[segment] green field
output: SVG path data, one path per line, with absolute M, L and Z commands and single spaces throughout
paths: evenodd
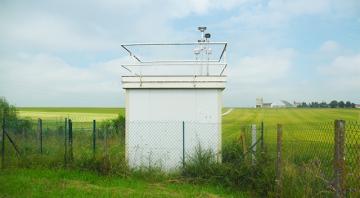
M 224 116 L 222 121 L 223 129 L 223 139 L 231 139 L 239 134 L 240 125 L 255 124 L 259 124 L 262 120 L 266 126 L 274 127 L 278 123 L 285 125 L 296 124 L 326 122 L 332 122 L 336 119 L 341 119 L 349 121 L 360 121 L 360 109 L 302 109 L 298 108 L 278 109 L 265 109 L 243 108 L 236 108 L 229 114 Z M 18 108 L 18 112 L 21 117 L 34 119 L 41 118 L 44 120 L 61 119 L 67 117 L 71 118 L 74 122 L 78 121 L 85 122 L 95 120 L 99 121 L 116 118 L 119 114 L 124 116 L 124 108 L 51 108 L 44 107 L 40 108 Z M 223 111 L 224 112 L 229 108 L 224 108 Z
M 54 120 L 66 118 L 72 118 L 73 121 L 90 121 L 94 120 L 100 121 L 108 119 L 112 119 L 117 117 L 117 115 L 124 115 L 124 108 L 69 108 L 65 107 L 61 108 L 49 108 L 45 107 L 37 108 L 28 108 L 24 107 L 22 108 L 18 108 L 18 113 L 20 117 L 34 119 L 41 118 L 44 120 Z
M 275 109 L 234 108 L 232 112 L 224 116 L 222 120 L 222 132 L 223 144 L 238 139 L 242 131 L 242 127 L 264 122 L 264 140 L 271 157 L 275 155 L 276 137 L 276 123 L 284 124 L 284 138 L 283 153 L 286 166 L 284 174 L 291 175 L 288 177 L 290 187 L 286 188 L 288 195 L 299 195 L 303 194 L 302 188 L 313 188 L 312 183 L 309 187 L 306 180 L 298 180 L 299 175 L 303 175 L 301 166 L 305 163 L 315 158 L 322 164 L 318 168 L 319 174 L 327 179 L 331 179 L 332 156 L 334 139 L 333 132 L 333 123 L 335 119 L 360 122 L 360 109 L 303 109 L 297 108 Z M 68 195 L 73 196 L 79 196 L 85 193 L 92 196 L 103 189 L 101 196 L 109 196 L 108 193 L 113 191 L 119 196 L 128 196 L 142 197 L 152 195 L 156 197 L 204 197 L 229 196 L 237 197 L 245 195 L 233 190 L 227 190 L 217 185 L 198 185 L 194 187 L 187 183 L 176 184 L 170 183 L 165 180 L 159 181 L 153 189 L 149 190 L 152 186 L 153 181 L 147 181 L 143 179 L 129 178 L 112 178 L 102 183 L 104 177 L 93 175 L 87 172 L 63 172 L 46 168 L 46 174 L 52 175 L 53 179 L 49 180 L 45 175 L 39 174 L 36 180 L 52 189 L 49 193 L 54 196 Z M 33 119 L 42 118 L 44 123 L 55 120 L 62 124 L 65 117 L 72 118 L 76 129 L 77 123 L 85 123 L 88 129 L 84 130 L 80 128 L 74 130 L 75 154 L 75 159 L 91 158 L 91 135 L 86 135 L 86 131 L 90 132 L 92 120 L 102 121 L 108 119 L 112 119 L 124 114 L 124 108 L 18 108 L 18 113 L 20 117 Z M 15 186 L 25 184 L 19 196 L 30 193 L 41 196 L 47 192 L 45 188 L 39 187 L 38 183 L 26 182 L 37 174 L 38 170 L 17 170 L 13 171 L 9 169 L 0 175 L 2 179 Z M 63 159 L 63 136 L 44 136 L 44 148 L 52 149 L 50 154 L 56 150 L 58 155 L 48 155 L 41 157 L 54 164 L 61 164 Z M 347 134 L 347 139 L 356 141 L 347 143 L 347 149 L 353 149 L 347 159 L 355 159 L 360 153 L 356 149 L 360 140 L 359 128 Z M 119 139 L 115 137 L 109 140 L 111 156 L 116 156 L 114 163 L 120 162 L 118 153 L 123 151 L 119 143 Z M 0 188 L 0 193 L 11 197 L 17 195 L 15 192 Z M 104 152 L 104 141 L 99 139 L 99 154 Z M 302 186 L 298 192 L 293 194 L 292 186 Z M 313 182 L 315 173 L 309 173 L 309 183 Z M 249 130 L 247 130 L 247 145 L 251 138 Z M 26 142 L 31 153 L 31 146 L 36 143 Z M 67 174 L 71 177 L 72 181 L 68 182 Z M 113 190 L 112 186 L 117 186 L 118 190 Z M 224 108 L 222 112 L 226 112 L 229 108 Z M 110 184 L 109 189 L 103 186 Z M 274 170 L 272 162 L 270 169 Z M 356 160 L 350 163 L 357 164 Z M 89 177 L 93 179 L 82 179 Z M 0 178 L 0 183 L 4 182 Z M 354 185 L 358 185 L 355 181 Z M 309 195 L 313 195 L 310 191 Z
M 315 109 L 307 108 L 309 109 L 295 108 L 259 109 L 251 108 L 234 108 L 234 110 L 229 114 L 223 117 L 223 124 L 232 123 L 248 123 L 264 121 L 266 123 L 273 125 L 280 122 L 284 124 L 295 123 L 332 121 L 336 119 L 353 120 L 360 121 L 360 109 Z M 21 117 L 29 117 L 35 119 L 40 118 L 45 119 L 71 117 L 74 116 L 75 118 L 78 116 L 83 118 L 83 121 L 91 121 L 94 119 L 99 119 L 108 117 L 113 118 L 119 114 L 124 116 L 124 108 L 77 108 L 65 107 L 61 108 L 45 107 L 31 108 L 24 107 L 18 108 L 18 112 Z M 224 112 L 230 108 L 224 108 L 223 111 Z

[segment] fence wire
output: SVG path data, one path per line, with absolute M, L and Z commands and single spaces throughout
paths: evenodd
M 6 135 L 4 140 L 5 146 L 2 165 L 6 167 L 17 166 L 28 166 L 40 164 L 48 164 L 52 166 L 67 166 L 75 163 L 81 167 L 86 163 L 97 166 L 93 159 L 105 158 L 110 163 L 120 163 L 127 164 L 132 167 L 143 166 L 154 166 L 166 169 L 170 169 L 183 166 L 191 157 L 199 146 L 204 150 L 210 150 L 215 158 L 221 161 L 222 150 L 228 143 L 235 142 L 241 149 L 234 149 L 235 155 L 252 156 L 244 158 L 251 159 L 260 152 L 266 151 L 275 164 L 277 152 L 277 128 L 266 123 L 242 124 L 229 122 L 223 123 L 167 122 L 149 122 L 139 121 L 115 123 L 111 121 L 95 122 L 72 122 L 71 127 L 65 119 L 56 120 L 17 120 L 17 122 L 6 122 Z M 300 189 L 300 193 L 308 194 L 316 196 L 330 196 L 334 191 L 334 149 L 335 139 L 333 122 L 324 122 L 320 123 L 304 123 L 283 125 L 282 150 L 282 168 L 284 175 L 283 182 L 285 186 L 296 181 L 303 186 L 313 186 L 316 182 L 318 192 L 308 192 L 310 189 Z M 345 125 L 345 141 L 344 148 L 346 193 L 351 197 L 360 197 L 360 122 L 347 121 Z M 295 190 L 291 190 L 286 195 L 295 195 Z M 238 159 L 230 155 L 226 160 Z M 304 180 L 296 179 L 300 175 Z
M 221 148 L 221 131 L 219 123 L 206 123 L 184 122 L 173 121 L 165 122 L 156 122 L 132 121 L 127 123 L 126 152 L 130 167 L 150 166 L 159 167 L 166 170 L 182 167 L 189 157 L 193 156 L 196 149 L 211 150 L 215 155 L 219 156 Z
M 347 121 L 345 127 L 345 163 L 346 167 L 345 171 L 346 175 L 346 187 L 348 191 L 348 193 L 354 197 L 360 197 L 360 123 L 355 121 Z

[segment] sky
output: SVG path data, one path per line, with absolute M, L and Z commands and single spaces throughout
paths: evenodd
M 221 0 L 217 1 L 211 0 L 120 0 L 34 1 L 0 0 L 0 96 L 6 97 L 9 102 L 18 106 L 73 106 L 96 107 L 124 107 L 124 91 L 121 85 L 121 76 L 127 73 L 119 66 L 127 61 L 127 55 L 120 45 L 124 43 L 139 42 L 194 42 L 199 38 L 198 26 L 207 26 L 213 41 L 225 41 L 229 43 L 228 52 L 227 82 L 223 98 L 223 106 L 236 106 L 247 107 L 254 106 L 256 97 L 263 97 L 265 102 L 275 102 L 282 100 L 307 102 L 314 101 L 348 100 L 360 104 L 360 0 Z

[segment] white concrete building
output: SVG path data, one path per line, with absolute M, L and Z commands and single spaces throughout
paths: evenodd
M 125 90 L 126 104 L 126 130 L 125 134 L 126 156 L 130 167 L 149 166 L 159 166 L 166 170 L 173 169 L 182 166 L 183 161 L 193 154 L 196 147 L 201 146 L 202 149 L 210 149 L 218 160 L 221 160 L 221 126 L 222 92 L 225 87 L 226 78 L 224 71 L 227 65 L 225 59 L 227 43 L 223 42 L 213 43 L 209 41 L 210 34 L 204 34 L 204 28 L 199 28 L 202 32 L 201 40 L 195 43 L 145 44 L 134 44 L 122 45 L 136 61 L 134 64 L 121 65 L 132 74 L 122 76 L 122 85 Z M 179 46 L 191 46 L 195 55 L 195 60 L 160 60 L 144 61 L 132 52 L 131 47 L 154 46 Z M 142 67 L 160 67 L 168 68 L 174 66 L 182 68 L 191 66 L 193 73 L 183 74 L 162 75 L 160 70 L 152 71 L 150 75 L 135 71 L 131 68 Z M 209 51 L 213 45 L 222 47 L 215 60 L 210 58 Z

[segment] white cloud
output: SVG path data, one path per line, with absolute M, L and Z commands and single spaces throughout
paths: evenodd
M 284 77 L 288 73 L 290 69 L 293 65 L 293 59 L 295 55 L 295 51 L 292 49 L 282 49 L 280 50 L 275 50 L 262 55 L 248 56 L 240 58 L 238 62 L 229 68 L 228 74 L 232 81 L 236 82 L 247 83 L 255 83 L 259 84 L 267 83 L 274 80 Z
M 54 105 L 59 104 L 75 106 L 93 105 L 108 106 L 120 105 L 122 102 L 121 98 L 122 92 L 120 81 L 121 72 L 120 65 L 124 59 L 117 59 L 102 63 L 98 63 L 84 68 L 75 67 L 68 64 L 60 58 L 45 54 L 22 54 L 10 59 L 4 59 L 0 60 L 0 93 L 24 105 Z
M 281 0 L 226 0 L 222 1 L 210 0 L 181 0 L 169 1 L 165 0 L 151 1 L 142 0 L 136 1 L 99 0 L 91 1 L 74 1 L 28 2 L 4 1 L 0 3 L 0 94 L 21 105 L 45 105 L 100 106 L 121 104 L 122 98 L 120 79 L 122 58 L 114 59 L 118 53 L 121 58 L 120 43 L 162 41 L 160 42 L 197 39 L 196 27 L 188 28 L 196 23 L 209 23 L 196 25 L 208 25 L 215 37 L 229 41 L 229 79 L 228 90 L 231 96 L 227 100 L 234 104 L 242 104 L 245 100 L 252 101 L 256 95 L 263 93 L 267 95 L 284 93 L 292 89 L 276 82 L 286 78 L 293 68 L 302 70 L 294 66 L 295 48 L 292 35 L 288 35 L 281 27 L 299 16 L 326 17 L 335 15 L 343 17 L 352 14 L 359 14 L 359 1 L 318 0 L 320 1 L 302 0 L 285 1 Z M 358 72 L 352 65 L 357 59 L 355 55 L 338 56 L 344 52 L 343 44 L 336 42 L 338 38 L 326 41 L 320 49 L 315 49 L 316 53 L 321 52 L 318 59 L 314 58 L 321 63 L 330 57 L 337 56 L 327 69 L 339 70 L 340 66 L 343 73 L 336 74 L 321 72 L 328 78 L 323 81 L 331 81 L 341 75 L 342 81 L 358 85 Z M 254 91 L 252 85 L 266 85 Z M 240 89 L 245 93 L 233 97 L 232 93 L 238 93 Z M 94 59 L 82 60 L 82 58 L 94 55 Z M 312 90 L 311 96 L 317 95 L 317 91 Z M 309 79 L 309 85 L 318 83 Z M 356 33 L 357 29 L 352 29 L 350 33 Z M 313 51 L 305 46 L 309 53 Z M 220 20 L 226 16 L 230 19 Z M 110 56 L 102 55 L 109 52 Z M 269 27 L 278 29 L 265 29 Z
M 360 83 L 360 54 L 354 54 L 356 55 L 342 56 L 337 56 L 329 66 L 325 67 L 326 69 L 325 73 L 332 75 L 335 77 L 355 78 L 357 78 L 358 82 L 359 85 Z
M 266 28 L 276 28 L 288 24 L 292 20 L 297 17 L 306 16 L 320 16 L 324 15 L 329 14 L 333 17 L 346 17 L 360 14 L 358 13 L 360 2 L 356 0 L 350 0 L 345 2 L 340 0 L 315 0 L 317 1 L 309 0 L 270 0 L 268 1 L 252 1 L 248 2 L 246 9 L 240 9 L 238 16 L 232 16 L 227 22 L 227 26 L 232 26 L 239 23 L 247 27 Z
M 338 43 L 336 41 L 328 40 L 329 41 L 325 41 L 320 48 L 320 51 L 327 53 L 335 52 L 340 49 L 340 47 Z
M 351 55 L 343 56 L 339 56 L 335 58 L 329 65 L 317 68 L 321 75 L 327 79 L 325 82 L 324 87 L 331 88 L 326 91 L 331 93 L 332 97 L 339 97 L 344 100 L 359 100 L 358 92 L 360 89 L 360 53 Z

